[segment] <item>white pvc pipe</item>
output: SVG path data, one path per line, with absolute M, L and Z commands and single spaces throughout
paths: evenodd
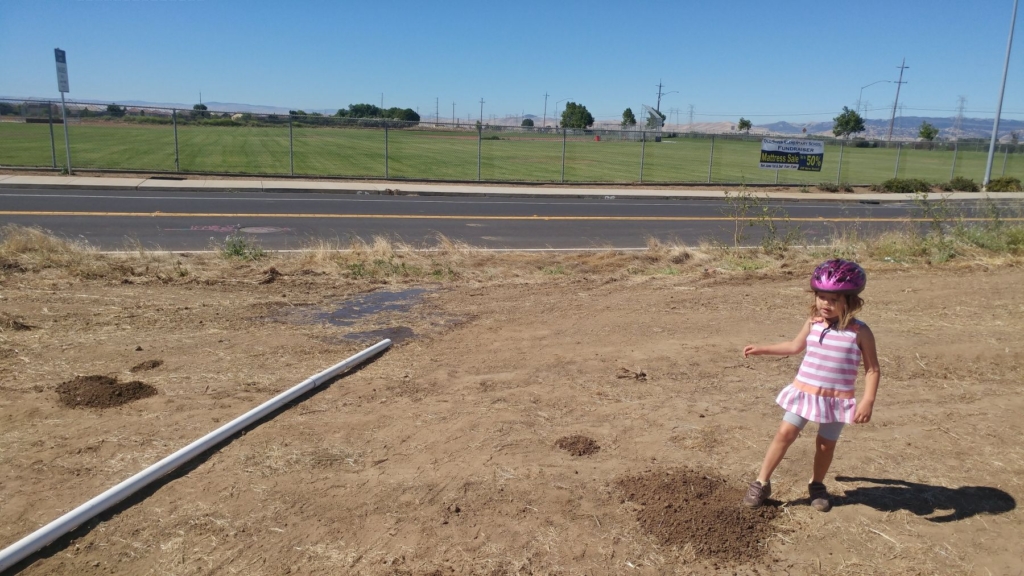
M 93 517 L 110 508 L 145 486 L 174 470 L 183 464 L 312 389 L 383 351 L 391 345 L 391 339 L 386 339 L 315 375 L 150 466 L 32 533 L 21 540 L 0 551 L 0 572 L 2 572 Z

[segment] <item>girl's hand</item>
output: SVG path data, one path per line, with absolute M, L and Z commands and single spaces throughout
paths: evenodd
M 744 348 L 743 353 L 744 357 L 752 355 L 759 355 L 762 353 L 757 346 L 753 345 L 749 345 Z
M 869 423 L 871 418 L 873 409 L 873 402 L 862 402 L 857 405 L 854 418 L 854 423 Z

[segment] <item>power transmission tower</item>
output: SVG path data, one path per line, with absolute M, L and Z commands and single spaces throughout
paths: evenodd
M 953 137 L 954 141 L 958 141 L 961 134 L 963 123 L 963 117 L 966 101 L 966 97 L 961 95 L 958 99 L 957 115 L 956 115 L 952 129 Z
M 548 93 L 545 93 L 544 98 L 545 98 L 544 109 L 544 114 L 542 123 L 542 127 L 546 127 L 546 112 L 547 102 L 549 95 Z
M 694 105 L 690 104 L 689 107 L 689 129 L 692 131 L 694 115 Z
M 904 57 L 900 67 L 900 74 L 899 79 L 897 82 L 897 87 L 896 98 L 894 101 L 890 123 L 888 131 L 887 142 L 891 142 L 891 139 L 895 117 L 901 85 L 906 82 L 902 82 L 903 71 L 909 67 L 905 67 L 905 57 Z

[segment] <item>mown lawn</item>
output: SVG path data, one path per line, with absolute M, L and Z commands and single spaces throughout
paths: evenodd
M 294 173 L 299 175 L 452 180 L 474 180 L 479 179 L 494 181 L 559 181 L 563 179 L 563 139 L 556 135 L 485 132 L 481 142 L 473 132 L 458 133 L 423 130 L 388 130 L 386 143 L 383 129 L 296 127 L 293 132 Z M 758 168 L 760 140 L 717 136 L 712 144 L 711 136 L 693 135 L 646 143 L 568 136 L 564 144 L 564 180 L 570 182 L 637 182 L 641 176 L 641 155 L 643 151 L 643 182 L 707 182 L 710 174 L 711 182 L 775 183 L 776 172 Z M 179 169 L 183 172 L 220 172 L 260 175 L 290 174 L 289 135 L 287 127 L 220 127 L 180 125 L 178 129 Z M 166 171 L 175 170 L 173 129 L 167 125 L 71 124 L 69 130 L 73 167 Z M 840 147 L 828 142 L 821 172 L 779 171 L 778 183 L 813 185 L 822 182 L 877 183 L 896 175 L 897 148 L 842 148 L 842 174 L 838 175 Z M 49 125 L 0 122 L 0 166 L 52 166 Z M 946 150 L 916 150 L 904 146 L 899 153 L 898 177 L 920 178 L 939 183 L 949 179 L 954 153 Z M 957 153 L 955 174 L 981 181 L 987 152 L 976 147 Z M 1004 174 L 1024 178 L 1024 154 L 1008 154 Z M 65 166 L 63 126 L 54 125 L 57 166 Z M 1003 175 L 1004 154 L 998 153 L 994 162 L 993 175 Z

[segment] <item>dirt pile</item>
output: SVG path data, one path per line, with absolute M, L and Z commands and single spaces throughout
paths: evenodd
M 61 403 L 67 407 L 76 408 L 84 407 L 93 408 L 107 408 L 123 405 L 136 400 L 156 395 L 158 390 L 140 381 L 120 382 L 115 378 L 97 375 L 79 376 L 71 380 L 61 383 L 56 389 Z
M 135 365 L 130 370 L 131 373 L 136 373 L 142 371 L 146 371 L 151 370 L 157 368 L 163 364 L 163 361 L 158 359 L 151 359 L 153 360 L 148 360 Z
M 593 454 L 600 450 L 600 446 L 592 439 L 588 437 L 580 435 L 572 435 L 563 437 L 556 441 L 556 446 L 568 452 L 574 456 L 585 456 Z
M 636 516 L 643 531 L 653 536 L 662 544 L 668 546 L 691 546 L 698 558 L 747 563 L 761 559 L 767 552 L 764 543 L 773 531 L 772 521 L 779 513 L 777 508 L 770 505 L 755 509 L 742 507 L 743 487 L 716 475 L 687 469 L 660 469 L 621 478 L 616 483 L 625 501 L 629 501 L 643 506 Z

